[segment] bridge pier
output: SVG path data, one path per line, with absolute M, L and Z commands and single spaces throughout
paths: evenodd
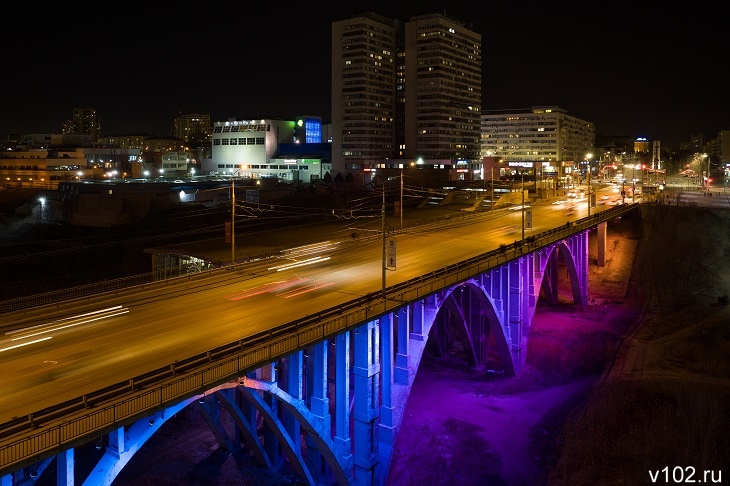
M 311 364 L 307 369 L 311 371 L 311 396 L 309 400 L 309 407 L 318 424 L 317 432 L 323 437 L 330 437 L 331 419 L 329 412 L 328 385 L 328 348 L 331 342 L 327 340 L 313 345 L 313 355 L 310 356 Z M 322 453 L 316 441 L 312 440 L 311 435 L 306 435 L 307 455 L 306 462 L 314 481 L 320 482 L 324 479 L 322 475 L 327 469 L 322 457 Z
M 602 222 L 597 225 L 597 265 L 600 267 L 605 267 L 606 258 L 606 254 L 607 232 L 607 222 Z
M 356 328 L 354 340 L 354 362 L 353 366 L 354 392 L 356 399 L 354 403 L 354 447 L 355 483 L 359 485 L 367 485 L 376 484 L 378 459 L 378 425 L 376 421 L 379 417 L 379 377 L 380 369 L 379 340 L 380 336 L 378 320 L 373 320 Z
M 410 384 L 409 373 L 409 345 L 410 341 L 409 330 L 409 324 L 411 313 L 410 311 L 414 304 L 410 304 L 398 309 L 396 317 L 397 321 L 397 338 L 396 340 L 397 352 L 395 360 L 394 379 L 395 383 L 407 386 Z

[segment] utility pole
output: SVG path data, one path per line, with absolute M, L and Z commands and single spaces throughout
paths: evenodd
M 382 208 L 381 212 L 382 218 L 382 296 L 384 300 L 384 306 L 386 301 L 386 221 L 385 216 L 386 212 L 385 199 L 385 186 L 384 181 L 381 177 L 382 195 Z
M 403 189 L 404 185 L 403 180 L 403 167 L 401 167 L 400 172 L 400 229 L 403 230 L 403 210 L 404 212 L 403 203 Z
M 524 172 L 521 173 L 522 182 L 522 186 L 521 190 L 522 194 L 522 205 L 521 209 L 522 223 L 522 240 L 524 240 L 525 236 L 525 200 L 524 196 L 525 192 L 524 187 Z
M 590 218 L 592 200 L 591 199 L 591 191 L 592 187 L 591 180 L 591 170 L 589 165 L 588 180 L 588 215 Z
M 232 204 L 231 211 L 232 209 L 231 222 L 231 265 L 234 265 L 235 261 L 235 180 L 232 175 L 231 182 L 231 200 Z
M 586 156 L 588 175 L 587 173 L 588 189 L 587 193 L 588 205 L 588 209 L 587 213 L 590 218 L 591 202 L 591 190 L 592 186 L 591 182 L 592 168 L 591 160 L 593 156 L 592 152 L 585 155 Z

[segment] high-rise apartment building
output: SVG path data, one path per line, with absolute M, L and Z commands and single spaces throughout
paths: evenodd
M 63 134 L 76 135 L 90 135 L 92 142 L 96 142 L 101 134 L 100 126 L 100 122 L 95 109 L 91 108 L 74 108 L 71 120 L 63 124 L 62 131 Z
M 361 170 L 380 160 L 394 158 L 396 154 L 396 78 L 395 74 L 397 21 L 371 12 L 332 23 L 332 121 L 333 129 L 332 152 L 333 171 L 343 173 Z
M 439 14 L 432 14 L 413 17 L 405 25 L 405 74 L 398 73 L 398 85 L 403 87 L 403 95 L 399 95 L 399 103 L 404 103 L 405 121 L 405 156 L 412 159 L 420 157 L 425 159 L 450 161 L 454 164 L 478 161 L 480 154 L 481 76 L 482 69 L 481 54 L 481 35 L 467 29 L 460 23 Z
M 210 145 L 212 139 L 210 114 L 195 114 L 180 115 L 175 118 L 173 134 L 175 138 L 183 141 L 187 144 L 194 145 Z
M 469 30 L 461 23 L 438 13 L 416 16 L 404 21 L 388 18 L 371 11 L 332 23 L 332 152 L 333 172 L 361 174 L 379 167 L 418 161 L 425 166 L 446 168 L 479 161 L 481 93 L 481 35 Z

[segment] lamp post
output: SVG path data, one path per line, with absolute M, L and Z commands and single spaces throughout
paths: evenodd
M 490 180 L 491 188 L 491 194 L 490 211 L 494 209 L 494 178 L 493 174 L 494 168 L 492 164 L 491 171 L 491 182 Z
M 231 204 L 232 202 L 231 211 L 231 266 L 233 266 L 235 262 L 235 180 L 232 174 L 231 179 Z
M 591 163 L 590 161 L 592 157 L 592 153 L 589 153 L 585 155 L 588 163 L 588 194 L 587 192 L 588 198 L 588 215 L 590 218 L 591 202 L 591 186 L 592 188 L 591 179 Z
M 241 169 L 234 170 L 231 171 L 231 232 L 231 265 L 234 265 L 235 261 L 235 196 L 235 175 L 239 173 Z
M 403 230 L 403 192 L 404 185 L 403 176 L 403 168 L 401 165 L 400 172 L 400 229 Z
M 382 272 L 382 295 L 384 302 L 384 306 L 386 301 L 386 235 L 385 202 L 385 186 L 384 181 L 381 177 L 382 197 L 382 207 L 381 211 L 382 227 Z
M 632 170 L 632 203 L 635 202 L 635 183 L 636 179 L 635 174 L 636 164 L 635 164 L 633 169 Z
M 525 210 L 524 187 L 524 172 L 522 172 L 521 175 L 521 180 L 522 204 L 521 208 L 522 224 L 522 240 L 524 240 L 525 236 Z

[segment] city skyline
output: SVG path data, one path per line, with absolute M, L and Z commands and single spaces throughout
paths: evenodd
M 87 29 L 61 21 L 72 14 L 40 20 L 29 35 L 27 25 L 10 26 L 6 52 L 19 61 L 10 65 L 12 74 L 5 79 L 7 95 L 0 125 L 1 133 L 59 133 L 63 122 L 71 118 L 73 108 L 93 107 L 100 117 L 102 135 L 144 133 L 169 136 L 175 116 L 193 113 L 210 114 L 212 122 L 236 118 L 293 118 L 299 115 L 320 115 L 325 123 L 331 120 L 331 23 L 347 15 L 371 10 L 396 19 L 431 12 L 443 13 L 482 35 L 482 112 L 550 105 L 563 107 L 572 115 L 595 124 L 598 135 L 644 137 L 674 148 L 694 134 L 713 139 L 720 130 L 729 129 L 730 97 L 725 95 L 720 75 L 711 72 L 724 55 L 720 29 L 713 29 L 714 18 L 703 19 L 702 28 L 688 21 L 687 12 L 655 11 L 645 7 L 599 12 L 535 4 L 516 11 L 504 5 L 490 5 L 488 13 L 476 13 L 468 5 L 421 1 L 417 9 L 384 3 L 356 1 L 322 10 L 294 10 L 287 12 L 268 6 L 257 5 L 229 11 L 151 14 L 145 23 L 134 24 L 135 14 L 123 13 L 114 21 L 131 28 L 109 31 L 108 20 L 89 12 L 80 15 L 78 26 L 105 26 L 101 29 Z

